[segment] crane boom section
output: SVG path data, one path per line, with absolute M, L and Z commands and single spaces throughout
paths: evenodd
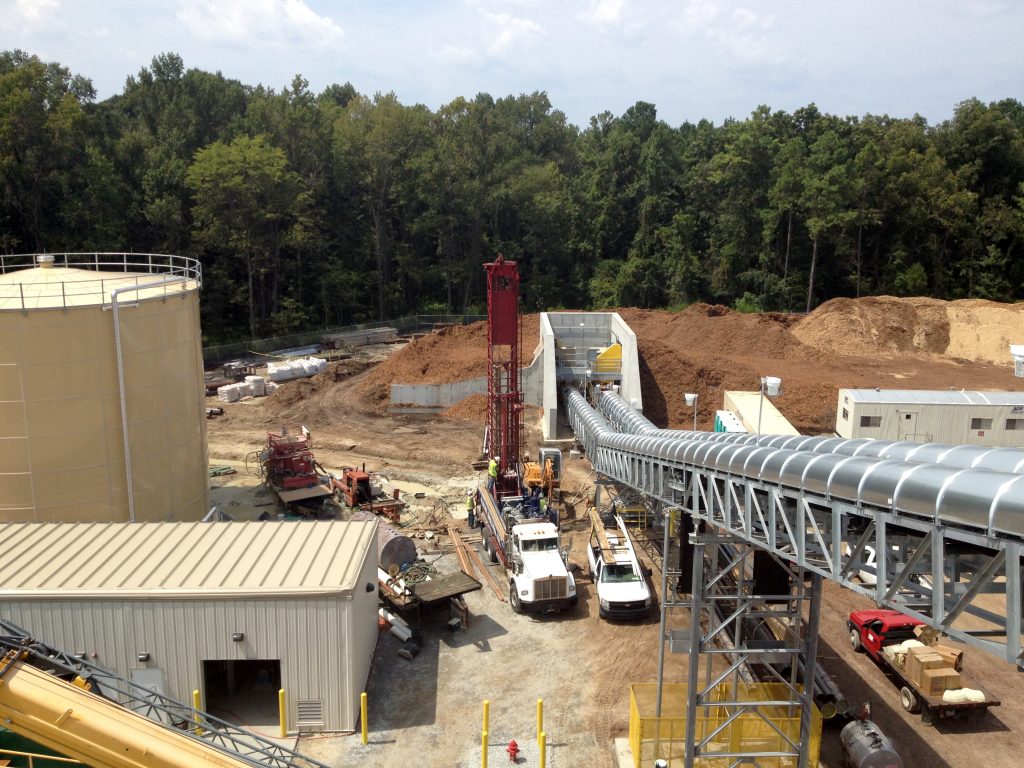
M 0 681 L 0 721 L 9 729 L 37 743 L 96 768 L 248 768 L 251 764 L 234 758 L 205 743 L 190 738 L 72 683 L 67 682 L 17 659 L 17 651 L 11 651 L 3 659 L 4 672 Z

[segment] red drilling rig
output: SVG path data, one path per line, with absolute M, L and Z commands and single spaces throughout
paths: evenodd
M 520 471 L 523 402 L 520 365 L 521 327 L 518 305 L 519 278 L 516 261 L 506 261 L 500 253 L 494 262 L 484 265 L 487 275 L 488 321 L 488 415 L 484 443 L 486 457 L 499 457 L 495 494 L 497 499 L 522 494 Z

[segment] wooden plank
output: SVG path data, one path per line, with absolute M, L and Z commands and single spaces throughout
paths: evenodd
M 481 560 L 479 556 L 475 550 L 467 548 L 467 552 L 479 571 L 492 589 L 499 600 L 503 602 L 507 602 L 504 592 L 499 587 L 489 570 Z
M 613 564 L 616 562 L 613 551 L 613 547 L 608 539 L 606 530 L 598 512 L 594 507 L 590 507 L 589 514 L 593 532 L 596 536 L 605 564 Z
M 465 543 L 462 538 L 460 532 L 450 525 L 447 529 L 453 544 L 463 572 L 469 576 L 473 576 L 473 569 L 468 556 Z

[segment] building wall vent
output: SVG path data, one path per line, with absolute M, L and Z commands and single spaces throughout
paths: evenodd
M 324 704 L 322 700 L 300 700 L 296 701 L 297 711 L 297 724 L 300 728 L 311 727 L 322 727 L 325 725 L 324 720 Z

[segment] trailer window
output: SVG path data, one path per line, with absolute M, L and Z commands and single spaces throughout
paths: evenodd
M 1009 431 L 1024 430 L 1024 419 L 1007 419 L 1005 428 Z
M 881 416 L 861 416 L 860 421 L 860 426 L 863 428 L 880 427 L 881 421 Z
M 992 419 L 978 418 L 972 418 L 970 429 L 973 430 L 990 430 L 992 427 Z

